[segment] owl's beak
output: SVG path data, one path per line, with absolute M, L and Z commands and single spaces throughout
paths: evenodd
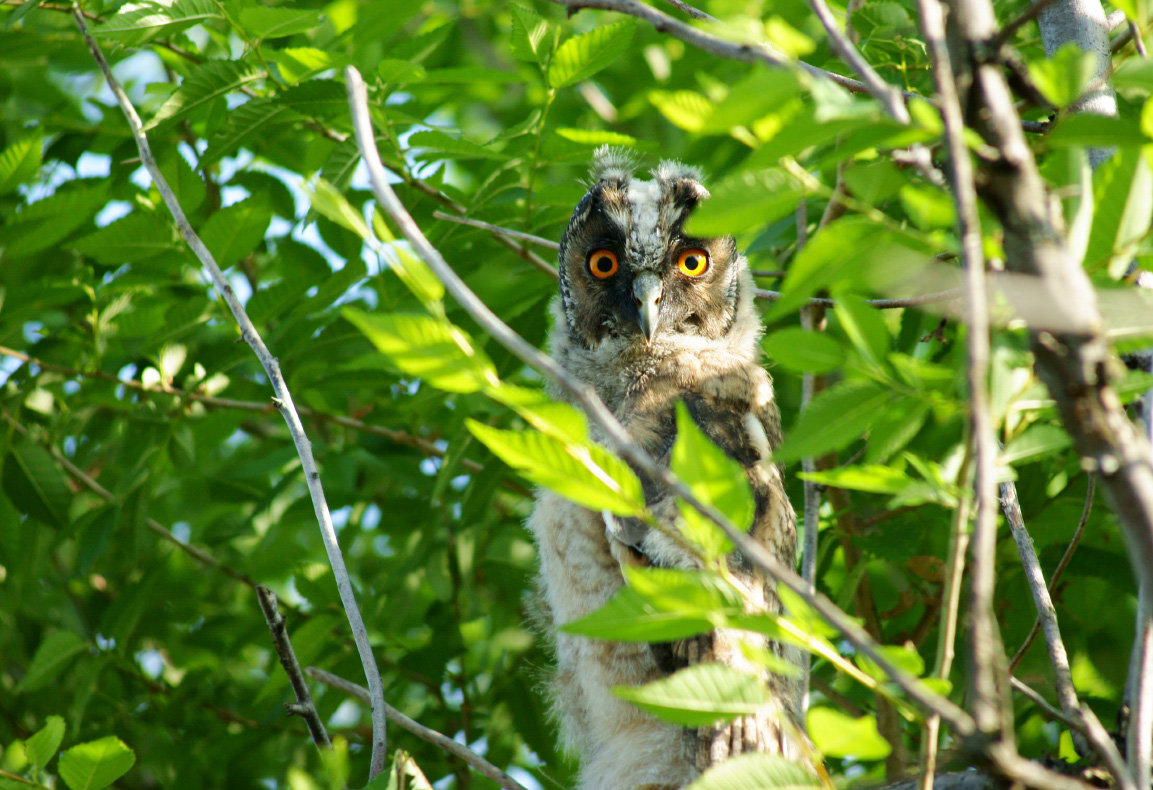
M 653 273 L 644 273 L 637 277 L 633 284 L 634 301 L 638 310 L 637 323 L 647 342 L 651 342 L 655 334 L 659 320 L 659 305 L 662 294 L 662 287 L 661 280 Z

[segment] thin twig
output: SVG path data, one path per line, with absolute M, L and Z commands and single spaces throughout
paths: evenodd
M 559 250 L 559 243 L 542 237 L 520 231 L 507 228 L 486 222 L 466 217 L 450 215 L 440 211 L 433 211 L 433 218 L 487 230 L 496 234 L 525 241 L 554 250 Z
M 331 748 L 331 742 L 313 700 L 286 628 L 286 620 L 279 610 L 277 596 L 265 585 L 257 585 L 256 591 L 261 608 L 270 630 L 276 653 L 288 677 L 297 700 L 296 704 L 286 704 L 286 708 L 290 714 L 300 716 L 304 719 L 314 743 L 321 749 Z
M 777 68 L 787 68 L 793 65 L 785 55 L 774 52 L 762 45 L 734 43 L 697 29 L 658 10 L 635 0 L 549 0 L 566 8 L 570 16 L 581 9 L 597 9 L 617 12 L 640 19 L 652 25 L 656 30 L 669 34 L 710 54 L 740 62 L 757 63 Z M 862 82 L 811 65 L 802 61 L 796 61 L 796 66 L 813 75 L 830 80 L 855 93 L 871 94 L 870 88 Z M 902 92 L 903 99 L 922 98 L 911 92 Z
M 715 17 L 688 4 L 680 0 L 663 0 L 668 4 L 692 17 L 696 19 L 711 21 L 717 21 Z
M 1134 42 L 1135 48 L 1139 56 L 1143 59 L 1147 59 L 1148 55 L 1140 30 L 1135 22 L 1129 21 L 1129 30 Z
M 968 528 L 971 502 L 968 497 L 962 497 L 954 514 L 949 541 L 945 572 L 945 583 L 941 601 L 942 613 L 933 672 L 933 677 L 947 680 L 951 673 L 956 651 L 956 639 L 965 566 L 969 542 Z M 930 716 L 925 724 L 921 748 L 921 775 L 919 779 L 920 790 L 930 790 L 935 784 L 940 725 L 940 717 Z M 971 487 L 972 461 L 970 448 L 966 447 L 960 475 L 963 491 Z
M 964 292 L 960 287 L 908 297 L 865 300 L 865 303 L 879 309 L 891 309 L 920 306 L 956 300 L 962 297 Z M 755 296 L 758 300 L 769 301 L 778 301 L 782 295 L 780 291 L 757 289 Z M 830 298 L 820 297 L 812 297 L 807 302 L 808 306 L 831 307 L 836 305 L 836 301 Z
M 1026 697 L 1040 708 L 1049 719 L 1062 723 L 1072 732 L 1082 736 L 1088 734 L 1084 724 L 1077 718 L 1069 715 L 1049 702 L 1037 691 L 1014 676 L 1010 676 L 1010 684 L 1014 690 Z
M 819 513 L 821 505 L 821 486 L 806 477 L 803 483 L 804 504 L 803 509 L 803 536 L 801 566 L 801 575 L 811 592 L 816 592 L 816 580 L 819 524 Z M 824 377 L 807 370 L 802 377 L 801 411 L 803 412 L 824 384 Z M 811 676 L 811 655 L 806 650 L 802 654 L 802 684 L 801 707 L 802 715 L 807 711 L 809 704 Z M 807 306 L 800 310 L 800 323 L 803 330 L 814 331 L 823 326 L 823 308 Z M 797 244 L 798 252 L 807 242 L 807 203 L 803 197 L 798 203 L 796 214 Z M 812 473 L 817 470 L 813 456 L 807 456 L 802 459 L 802 471 Z
M 1015 486 L 1011 481 L 1000 484 L 1000 500 L 1001 508 L 1015 543 L 1042 627 L 1054 676 L 1054 686 L 1062 710 L 1070 719 L 1079 717 L 1081 707 L 1073 683 L 1067 652 L 1060 634 L 1056 611 L 1048 591 L 1032 539 L 1025 526 Z M 1087 741 L 1078 733 L 1073 736 L 1077 752 L 1083 756 L 1089 753 Z
M 951 701 L 929 689 L 886 657 L 877 644 L 863 629 L 824 595 L 810 592 L 801 577 L 713 507 L 703 502 L 681 481 L 633 442 L 627 432 L 596 394 L 592 387 L 580 381 L 509 328 L 469 289 L 426 237 L 398 199 L 388 183 L 374 143 L 364 82 L 356 68 L 348 67 L 345 72 L 354 127 L 368 170 L 370 182 L 379 204 L 406 237 L 416 252 L 442 281 L 447 291 L 460 305 L 494 340 L 524 363 L 555 384 L 603 433 L 610 448 L 645 474 L 661 483 L 723 530 L 755 567 L 799 595 L 861 652 L 873 660 L 912 701 L 928 710 L 938 712 L 962 737 L 975 734 L 974 722 L 969 715 Z
M 231 286 L 210 252 L 192 228 L 179 203 L 156 163 L 139 117 L 96 42 L 89 33 L 83 13 L 74 3 L 73 17 L 87 45 L 115 96 L 130 127 L 142 160 L 186 242 L 207 271 L 217 291 L 227 303 L 241 331 L 241 336 L 253 349 L 266 372 L 274 392 L 275 403 L 282 413 L 294 440 L 345 612 L 349 621 L 374 702 L 372 706 L 373 736 L 370 778 L 384 770 L 386 758 L 386 724 L 383 714 L 376 709 L 384 703 L 382 683 L 334 529 L 311 447 L 281 372 L 278 360 L 270 353 Z
M 527 790 L 522 785 L 506 773 L 454 739 L 450 738 L 415 721 L 391 706 L 386 704 L 383 709 L 388 719 L 405 730 L 442 749 L 463 761 L 507 790 Z M 369 701 L 369 693 L 363 687 L 336 675 L 315 667 L 307 667 L 304 673 L 320 682 L 337 689 L 366 703 Z
M 1095 475 L 1089 474 L 1086 493 L 1081 515 L 1073 535 L 1050 579 L 1048 586 L 1049 595 L 1055 594 L 1060 579 L 1071 558 L 1080 542 L 1093 506 L 1095 489 Z M 1039 615 L 1035 620 L 1027 636 L 1009 662 L 1008 670 L 1011 675 L 1019 665 L 1025 654 L 1040 630 L 1041 622 Z
M 957 221 L 965 279 L 969 393 L 970 405 L 970 438 L 974 466 L 974 523 L 971 541 L 970 584 L 970 637 L 972 710 L 980 731 L 999 739 L 1006 726 L 1005 696 L 1003 685 L 1003 652 L 993 611 L 996 538 L 994 475 L 996 448 L 987 387 L 990 347 L 988 306 L 986 300 L 985 266 L 975 185 L 969 150 L 964 138 L 964 122 L 945 34 L 943 10 L 937 0 L 919 0 L 924 34 L 934 65 L 933 69 L 949 155 L 949 176 L 957 208 Z
M 200 564 L 218 571 L 252 588 L 256 588 L 256 582 L 251 577 L 224 564 L 206 551 L 177 537 L 165 527 L 154 519 L 148 517 L 144 523 L 149 530 L 181 550 Z M 119 502 L 117 497 L 76 465 L 51 444 L 43 444 L 46 450 L 61 467 L 76 480 L 105 501 L 115 504 Z M 0 417 L 22 436 L 30 436 L 28 429 L 5 411 L 0 411 Z
M 530 234 L 510 229 L 462 216 L 455 216 L 434 210 L 433 216 L 438 219 L 487 230 L 492 233 L 496 241 L 519 255 L 535 267 L 555 280 L 559 277 L 556 268 L 532 251 L 526 245 L 513 243 L 512 239 L 517 239 L 556 250 L 560 248 L 558 243 Z
M 892 118 L 902 125 L 907 125 L 910 121 L 910 116 L 899 89 L 884 81 L 863 57 L 849 38 L 838 26 L 825 0 L 809 0 L 809 5 L 825 28 L 834 52 L 859 75 L 871 94 Z
M 1088 756 L 1091 746 L 1102 757 L 1120 787 L 1126 790 L 1136 790 L 1126 768 L 1124 760 L 1113 741 L 1091 709 L 1081 704 L 1076 695 L 1066 649 L 1060 634 L 1056 612 L 1031 539 L 1025 526 L 1014 483 L 1001 483 L 1001 507 L 1015 542 L 1042 626 L 1054 675 L 1056 692 L 1062 710 L 1069 719 L 1080 720 L 1085 724 L 1081 729 L 1072 733 L 1077 753 Z
M 992 43 L 993 51 L 996 51 L 1012 40 L 1021 27 L 1037 18 L 1044 9 L 1055 0 L 1034 0 L 1030 7 L 1013 20 L 1003 26 Z

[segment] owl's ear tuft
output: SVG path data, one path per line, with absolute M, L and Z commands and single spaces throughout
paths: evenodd
M 590 169 L 590 177 L 593 184 L 597 183 L 603 180 L 611 181 L 626 182 L 631 178 L 635 165 L 634 153 L 627 149 L 604 145 L 597 148 L 594 153 L 592 165 Z
M 708 195 L 707 191 L 700 184 L 702 177 L 698 168 L 684 164 L 675 160 L 663 160 L 658 167 L 652 174 L 661 182 L 675 182 L 687 179 L 696 182 L 701 191 L 702 198 Z

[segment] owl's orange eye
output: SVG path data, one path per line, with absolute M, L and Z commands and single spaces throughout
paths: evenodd
M 699 248 L 692 248 L 683 251 L 679 254 L 677 262 L 679 271 L 685 276 L 694 278 L 702 275 L 708 270 L 710 261 L 707 251 Z
M 615 274 L 618 270 L 619 266 L 616 254 L 610 250 L 606 249 L 596 249 L 588 256 L 588 267 L 591 274 L 598 279 L 605 279 Z

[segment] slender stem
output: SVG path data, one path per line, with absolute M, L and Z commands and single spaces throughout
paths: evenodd
M 256 590 L 261 608 L 269 627 L 276 653 L 288 677 L 297 700 L 296 704 L 287 706 L 290 713 L 301 716 L 305 721 L 315 744 L 322 749 L 331 748 L 331 742 L 318 712 L 314 704 L 300 665 L 287 632 L 286 620 L 279 610 L 277 596 L 265 585 L 257 585 Z
M 804 481 L 803 534 L 801 565 L 801 576 L 811 592 L 815 592 L 818 548 L 819 514 L 821 503 L 821 486 L 806 477 Z M 801 411 L 803 412 L 824 384 L 824 377 L 807 371 L 802 377 Z M 806 650 L 802 655 L 802 685 L 801 706 L 802 716 L 809 707 L 811 677 L 811 656 Z M 807 306 L 800 310 L 800 326 L 807 331 L 816 331 L 818 327 L 823 327 L 823 308 Z M 796 215 L 797 239 L 798 252 L 807 242 L 807 204 L 803 198 L 798 204 Z M 816 471 L 815 459 L 808 455 L 802 459 L 802 470 L 808 474 Z
M 433 216 L 437 219 L 487 230 L 496 234 L 525 241 L 554 250 L 559 250 L 559 243 L 539 236 L 507 228 L 467 217 L 450 215 L 440 211 L 434 211 Z M 553 274 L 555 278 L 555 270 Z
M 1055 607 L 1049 594 L 1031 538 L 1025 527 L 1015 487 L 1011 482 L 1001 483 L 1001 505 L 1015 542 L 1043 629 L 1055 680 L 1055 686 L 1062 711 L 1069 719 L 1082 721 L 1084 726 L 1073 731 L 1074 744 L 1080 754 L 1089 755 L 1091 746 L 1104 760 L 1120 787 L 1126 790 L 1136 790 L 1121 755 L 1113 741 L 1090 708 L 1082 706 L 1076 695 L 1066 649 L 1060 634 Z
M 386 704 L 383 708 L 388 720 L 405 730 L 442 749 L 463 761 L 507 790 L 526 790 L 526 788 L 506 773 L 477 754 L 461 743 L 419 723 L 392 707 Z M 304 673 L 320 682 L 337 689 L 364 702 L 369 702 L 369 692 L 355 683 L 316 667 L 308 667 Z
M 946 562 L 945 586 L 942 595 L 942 615 L 933 674 L 936 678 L 949 679 L 954 661 L 963 577 L 969 541 L 970 498 L 961 497 L 953 519 Z M 934 786 L 940 726 L 940 718 L 932 715 L 926 722 L 922 740 L 920 790 L 929 790 Z M 967 490 L 971 484 L 972 460 L 967 447 L 962 465 L 962 490 Z
M 228 305 L 241 331 L 241 337 L 253 348 L 272 385 L 275 403 L 285 419 L 296 446 L 343 606 L 350 624 L 373 700 L 373 736 L 370 778 L 384 770 L 386 759 L 386 721 L 382 711 L 377 710 L 384 702 L 382 685 L 364 623 L 359 610 L 336 535 L 311 447 L 276 358 L 270 353 L 231 286 L 210 252 L 193 229 L 153 156 L 139 116 L 111 69 L 101 50 L 89 32 L 84 15 L 75 4 L 73 16 L 89 50 L 117 99 L 134 137 L 141 159 L 174 219 L 182 236 L 207 271 L 217 291 Z
M 963 289 L 955 288 L 908 297 L 866 300 L 865 303 L 879 309 L 895 309 L 909 307 L 915 307 L 956 300 L 962 297 Z M 780 299 L 782 294 L 778 291 L 762 289 L 756 289 L 756 298 L 765 301 L 776 301 Z M 823 297 L 812 297 L 807 302 L 808 306 L 828 307 L 835 306 L 836 300 Z
M 1072 717 L 1057 707 L 1048 702 L 1040 693 L 1017 678 L 1010 676 L 1010 684 L 1013 689 L 1021 694 L 1037 705 L 1048 718 L 1066 725 L 1072 732 L 1082 735 L 1087 733 L 1084 723 L 1080 719 Z
M 1052 575 L 1048 585 L 1048 591 L 1050 595 L 1055 593 L 1060 579 L 1079 543 L 1084 532 L 1093 505 L 1095 488 L 1095 479 L 1094 475 L 1089 475 L 1086 495 L 1081 515 L 1071 540 Z M 1035 620 L 1027 636 L 1010 661 L 1008 668 L 1010 675 L 1015 671 L 1040 629 L 1041 623 L 1039 615 Z

